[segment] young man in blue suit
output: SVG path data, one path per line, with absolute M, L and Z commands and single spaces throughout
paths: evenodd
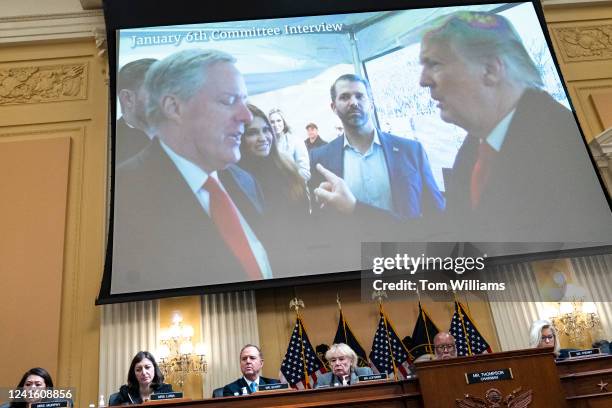
M 260 385 L 269 384 L 275 384 L 280 382 L 276 379 L 267 378 L 260 376 L 260 372 L 264 364 L 262 352 L 259 347 L 251 344 L 247 344 L 242 349 L 240 353 L 240 368 L 243 376 L 235 381 L 226 385 L 223 389 L 223 396 L 227 396 L 242 395 L 243 387 L 250 394 L 257 391 Z
M 342 122 L 344 129 L 343 135 L 311 152 L 311 168 L 319 170 L 314 172 L 310 184 L 319 207 L 330 207 L 343 214 L 366 214 L 385 213 L 399 219 L 414 219 L 429 214 L 444 211 L 445 201 L 434 180 L 426 153 L 419 142 L 385 133 L 376 128 L 372 116 L 374 108 L 369 83 L 362 77 L 351 74 L 339 76 L 330 89 L 332 109 Z

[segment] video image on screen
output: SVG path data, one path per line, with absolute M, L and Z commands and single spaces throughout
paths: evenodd
M 126 29 L 117 32 L 117 102 L 111 295 L 356 271 L 361 269 L 361 244 L 365 242 L 517 242 L 542 243 L 559 243 L 558 249 L 612 244 L 612 214 L 593 167 L 532 3 L 489 4 Z M 504 249 L 491 247 L 489 256 L 505 256 Z

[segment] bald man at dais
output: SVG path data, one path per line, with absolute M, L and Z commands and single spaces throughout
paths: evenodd
M 435 335 L 433 343 L 434 343 L 435 360 L 440 360 L 456 358 L 457 354 L 455 339 L 450 333 L 446 332 L 440 332 Z

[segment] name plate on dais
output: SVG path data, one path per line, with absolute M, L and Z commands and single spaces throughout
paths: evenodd
M 504 380 L 509 380 L 513 379 L 512 370 L 511 368 L 504 368 L 500 369 L 469 373 L 465 373 L 466 381 L 468 384 L 472 384 Z
M 260 384 L 258 387 L 258 391 L 269 391 L 284 390 L 288 389 L 288 384 L 286 383 L 277 383 L 275 384 Z
M 183 392 L 170 392 L 166 393 L 162 393 L 152 394 L 150 400 L 154 401 L 161 400 L 175 399 L 179 398 L 183 398 Z
M 69 403 L 68 399 L 63 401 L 45 402 L 33 403 L 29 406 L 32 408 L 52 408 L 69 407 Z
M 375 381 L 380 380 L 386 380 L 387 378 L 387 374 L 385 373 L 378 373 L 380 374 L 363 375 L 358 377 L 359 382 Z
M 571 358 L 588 356 L 601 354 L 601 352 L 599 348 L 592 348 L 594 349 L 581 350 L 573 351 L 569 351 L 569 357 Z

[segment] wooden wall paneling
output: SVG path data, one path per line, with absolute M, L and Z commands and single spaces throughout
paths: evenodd
M 596 102 L 598 97 L 607 95 L 612 92 L 612 78 L 610 79 L 602 79 L 575 81 L 569 82 L 568 87 L 570 94 L 580 122 L 588 142 L 592 141 L 594 137 L 601 133 L 606 128 L 599 112 L 603 108 L 597 107 Z M 610 69 L 612 70 L 612 61 Z
M 597 93 L 592 93 L 590 96 L 602 127 L 606 129 L 612 128 L 612 87 L 607 87 L 601 90 Z
M 608 92 L 612 78 L 612 8 L 607 4 L 593 5 L 587 6 L 578 3 L 552 6 L 544 6 L 544 13 L 555 52 L 579 121 L 589 142 L 606 128 L 598 111 L 596 102 L 598 95 Z
M 53 375 L 57 375 L 58 359 L 64 237 L 70 143 L 68 132 L 51 132 L 0 133 L 0 228 L 0 275 L 2 279 L 0 306 L 2 313 L 0 320 L 0 360 L 7 369 L 0 370 L 0 384 L 15 386 L 23 372 L 34 366 L 45 366 Z
M 105 250 L 107 171 L 107 126 L 108 94 L 106 79 L 106 61 L 100 57 L 93 37 L 85 40 L 39 42 L 2 47 L 0 51 L 0 114 L 2 118 L 0 134 L 29 135 L 61 134 L 69 138 L 71 148 L 66 164 L 68 168 L 66 206 L 63 222 L 65 226 L 64 245 L 59 253 L 63 256 L 60 321 L 59 326 L 59 345 L 56 355 L 58 371 L 53 376 L 58 385 L 76 387 L 77 393 L 76 403 L 80 407 L 97 400 L 98 384 L 99 328 L 99 312 L 94 304 L 99 289 Z M 12 377 L 21 375 L 10 369 Z

